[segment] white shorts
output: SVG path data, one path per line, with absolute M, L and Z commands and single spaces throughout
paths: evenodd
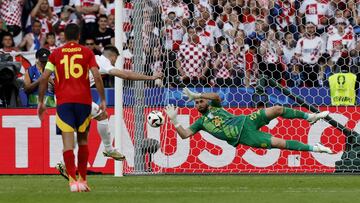
M 92 118 L 94 118 L 98 116 L 102 113 L 102 110 L 99 109 L 99 105 L 94 102 L 92 102 L 92 106 L 91 113 Z

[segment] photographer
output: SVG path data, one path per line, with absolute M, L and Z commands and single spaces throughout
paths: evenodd
M 1 54 L 0 57 L 0 107 L 16 107 L 20 106 L 20 101 L 18 97 L 19 91 L 19 85 L 17 82 L 17 74 L 20 70 L 21 64 L 17 62 L 13 62 L 13 58 L 8 54 Z
M 35 57 L 36 55 L 36 64 L 28 69 L 25 74 L 24 83 L 24 87 L 26 94 L 27 92 L 28 99 L 27 106 L 30 107 L 37 107 L 38 103 L 38 93 L 39 79 L 41 75 L 48 60 L 48 56 L 50 55 L 50 51 L 46 49 L 42 48 L 37 51 Z M 45 104 L 49 107 L 55 107 L 56 105 L 55 99 L 54 96 L 54 82 L 52 78 L 51 77 L 48 83 L 48 89 L 45 96 Z

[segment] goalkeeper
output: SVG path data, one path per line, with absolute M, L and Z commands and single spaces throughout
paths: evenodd
M 187 88 L 183 88 L 183 94 L 189 98 L 189 101 L 195 100 L 195 106 L 202 116 L 197 120 L 187 129 L 181 126 L 177 119 L 177 106 L 169 105 L 164 109 L 171 121 L 175 126 L 176 130 L 182 139 L 185 139 L 190 137 L 199 131 L 203 130 L 235 147 L 241 144 L 257 148 L 274 148 L 303 151 L 309 151 L 332 154 L 333 153 L 331 149 L 318 143 L 313 146 L 305 144 L 301 142 L 293 140 L 286 140 L 272 136 L 271 134 L 263 132 L 258 129 L 265 125 L 266 125 L 273 119 L 280 116 L 284 118 L 293 119 L 297 118 L 306 120 L 312 124 L 328 115 L 328 111 L 315 114 L 310 114 L 289 108 L 278 106 L 262 109 L 249 115 L 242 115 L 236 116 L 226 111 L 221 105 L 221 99 L 217 93 L 196 93 L 191 91 Z

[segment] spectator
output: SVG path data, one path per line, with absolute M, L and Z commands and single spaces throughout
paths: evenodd
M 233 9 L 231 5 L 229 4 L 231 3 L 226 3 L 226 0 L 225 3 L 222 8 L 221 6 L 222 11 L 221 15 L 216 19 L 216 21 L 219 27 L 220 28 L 222 29 L 225 23 L 228 22 L 230 16 L 229 16 L 233 11 Z M 220 3 L 219 1 L 219 5 L 221 5 Z
M 64 31 L 60 31 L 60 32 L 57 37 L 56 43 L 57 47 L 63 46 L 66 42 L 65 37 Z
M 4 20 L 0 18 L 0 41 L 2 41 L 3 35 L 8 33 L 5 21 Z
M 82 14 L 83 24 L 84 22 L 83 27 L 81 33 L 82 33 L 81 40 L 82 42 L 86 36 L 91 36 L 96 32 L 97 26 L 96 19 L 96 15 L 98 14 L 100 7 L 100 0 L 74 0 L 75 7 L 77 12 L 81 14 Z
M 40 21 L 42 26 L 41 28 L 41 32 L 44 34 L 48 33 L 53 31 L 53 25 L 58 21 L 58 17 L 55 12 L 54 13 L 49 5 L 48 0 L 38 0 L 37 4 L 35 6 L 31 12 L 30 17 L 31 15 L 32 20 L 34 20 L 35 19 Z
M 245 53 L 245 79 L 244 77 L 245 83 L 245 87 L 250 87 L 251 85 L 255 85 L 257 81 L 259 73 L 258 61 L 257 56 L 257 48 L 254 46 L 250 46 L 248 50 Z
M 305 25 L 298 25 L 299 39 L 305 36 L 306 34 L 306 32 Z
M 355 38 L 351 24 L 348 29 L 346 26 L 346 20 L 341 18 L 337 18 L 336 26 L 330 30 L 328 39 L 327 44 L 327 53 L 330 55 L 332 64 L 335 64 L 344 52 L 352 51 L 355 47 Z
M 4 20 L 6 24 L 8 30 L 12 35 L 14 37 L 15 45 L 19 44 L 21 40 L 21 33 L 22 29 L 21 18 L 23 10 L 23 8 L 25 0 L 0 0 L 0 18 Z
M 350 24 L 350 20 L 349 22 L 348 18 L 345 17 L 344 12 L 345 11 L 340 10 L 336 10 L 335 13 L 334 19 L 330 20 L 334 22 L 329 26 L 332 27 L 333 27 L 333 24 L 337 24 L 335 23 L 339 21 L 337 20 L 343 21 L 341 20 L 345 20 L 346 25 L 349 25 Z
M 283 53 L 281 48 L 281 44 L 279 40 L 277 38 L 276 33 L 274 30 L 270 29 L 269 30 L 266 34 L 266 40 L 262 41 L 261 43 L 260 50 L 259 50 L 263 60 L 259 65 L 259 70 L 262 72 L 260 73 L 266 75 L 270 78 L 272 78 L 279 83 L 281 82 L 283 69 L 282 65 L 280 62 L 280 57 Z
M 210 35 L 210 36 L 215 39 L 220 38 L 218 37 L 222 36 L 221 30 L 219 28 L 216 23 L 211 17 L 209 12 L 205 11 L 204 13 L 203 11 L 201 15 L 204 20 L 206 20 L 206 24 L 205 31 L 211 34 Z
M 175 81 L 175 77 L 177 74 L 177 70 L 175 65 L 176 57 L 176 53 L 179 49 L 181 43 L 185 32 L 185 28 L 184 27 L 180 21 L 176 16 L 175 12 L 169 12 L 166 19 L 165 20 L 165 24 L 162 28 L 160 33 L 162 41 L 162 45 L 164 50 L 164 60 L 166 61 L 166 65 L 165 66 L 166 70 L 164 71 L 165 75 L 164 79 L 169 80 L 165 82 L 171 86 L 174 86 Z
M 359 35 L 360 33 L 360 4 L 358 3 L 354 3 L 358 1 L 353 0 L 355 1 L 349 1 L 347 4 L 347 6 L 350 10 L 351 8 L 352 18 L 352 23 L 354 27 L 354 30 L 355 34 Z
M 282 58 L 283 62 L 287 65 L 290 65 L 291 61 L 294 57 L 295 53 L 296 42 L 294 38 L 294 35 L 290 32 L 286 32 L 288 33 L 285 33 L 283 42 L 282 47 L 282 51 L 283 53 Z
M 102 0 L 102 5 L 100 6 L 106 6 L 104 7 L 105 11 L 104 13 L 103 11 L 104 14 L 108 16 L 112 14 L 114 15 L 115 13 L 115 0 Z M 126 2 L 125 3 L 126 5 Z
M 100 15 L 98 19 L 98 28 L 94 33 L 94 37 L 97 47 L 98 50 L 102 50 L 106 45 L 114 45 L 115 43 L 115 35 L 114 30 L 113 30 L 110 28 L 108 28 L 108 19 L 106 15 Z
M 242 8 L 246 7 L 245 6 L 246 1 L 244 0 L 229 0 L 229 2 L 231 6 L 234 9 L 232 10 L 237 12 L 237 14 L 241 15 L 242 11 Z
M 56 43 L 56 37 L 55 33 L 51 32 L 49 33 L 47 33 L 46 36 L 46 41 L 44 47 L 45 48 L 48 50 L 52 51 L 57 48 Z
M 18 47 L 22 49 L 23 48 L 25 47 L 26 49 L 24 50 L 29 51 L 36 51 L 40 49 L 44 44 L 45 42 L 45 38 L 43 34 L 42 36 L 41 29 L 41 22 L 35 19 L 32 25 L 32 32 L 26 34 L 22 41 L 19 45 Z
M 201 15 L 202 13 L 208 11 L 206 12 L 211 12 L 211 8 L 207 1 L 193 0 L 192 0 L 190 4 L 187 5 L 189 6 L 191 13 L 190 11 L 192 19 L 202 17 Z
M 229 15 L 229 21 L 225 23 L 223 30 L 226 38 L 229 42 L 230 43 L 234 43 L 235 33 L 239 31 L 244 27 L 240 24 L 240 21 L 238 15 L 234 12 Z
M 177 18 L 181 21 L 184 19 L 182 18 L 189 19 L 190 15 L 190 13 L 187 5 L 180 0 L 172 0 L 170 4 L 167 4 L 163 5 L 163 17 L 161 18 L 165 19 L 167 15 L 171 12 L 174 12 Z
M 267 28 L 264 21 L 260 20 L 257 20 L 255 26 L 255 31 L 253 32 L 246 38 L 245 43 L 249 45 L 249 46 L 253 45 L 256 46 L 260 46 L 261 42 L 261 41 L 265 40 L 265 36 L 267 29 Z
M 2 48 L 0 50 L 2 52 L 8 53 L 12 52 L 16 52 L 20 50 L 16 47 L 15 46 L 14 39 L 13 41 L 13 36 L 9 33 L 4 33 L 2 39 Z
M 187 42 L 183 42 L 180 46 L 180 50 L 177 54 L 178 57 L 176 62 L 176 66 L 180 74 L 180 79 L 184 85 L 188 86 L 204 86 L 208 84 L 207 78 L 205 76 L 208 70 L 210 57 L 210 54 L 208 50 L 205 46 L 201 44 L 199 40 L 199 36 L 195 34 L 195 29 L 191 27 L 187 29 L 189 38 Z
M 245 7 L 243 10 L 242 16 L 241 17 L 241 21 L 243 28 L 244 32 L 245 30 L 246 36 L 252 35 L 251 34 L 254 32 L 256 32 L 256 24 L 258 24 L 259 24 L 259 22 L 257 23 L 256 18 L 256 16 L 252 15 L 250 11 L 251 11 L 249 7 Z
M 38 103 L 38 94 L 39 80 L 38 80 L 43 72 L 46 64 L 48 60 L 48 56 L 50 55 L 50 51 L 46 49 L 42 48 L 37 51 L 35 55 L 36 57 L 36 62 L 34 66 L 32 66 L 26 71 L 24 81 L 24 89 L 27 94 L 28 98 L 28 102 L 27 106 L 32 107 L 37 107 Z M 53 73 L 52 75 L 48 82 L 48 89 L 46 93 L 45 100 L 45 104 L 49 107 L 55 107 L 56 105 L 55 99 L 54 96 L 54 79 L 55 77 Z
M 71 23 L 78 24 L 78 20 L 76 19 L 71 19 L 71 15 L 74 10 L 73 8 L 69 6 L 64 6 L 60 14 L 60 18 L 58 20 L 55 24 L 54 26 L 54 30 L 57 34 L 58 33 L 65 30 L 66 25 L 71 24 Z
M 227 2 L 226 0 L 210 0 L 209 2 L 213 12 L 212 13 L 212 19 L 216 21 L 221 26 L 224 24 L 221 22 L 224 22 L 222 18 L 222 14 L 224 11 L 224 7 Z
M 359 95 L 360 93 L 360 41 L 357 41 L 355 47 L 355 49 L 351 50 L 350 54 L 351 58 L 352 72 L 356 74 L 357 76 L 356 86 L 355 88 L 357 91 L 357 95 Z
M 337 11 L 341 11 L 342 15 L 341 17 L 346 19 L 350 19 L 354 13 L 352 15 L 353 10 L 356 6 L 355 5 L 355 1 L 357 0 L 334 0 L 330 1 L 331 8 L 337 9 Z
M 132 5 L 131 0 L 124 0 L 124 5 L 123 12 L 124 10 L 123 19 L 123 29 L 127 36 L 130 34 L 133 28 L 132 22 L 133 9 L 134 11 L 133 4 Z
M 125 48 L 124 52 L 123 50 L 124 62 L 124 69 L 129 70 L 133 70 L 133 61 L 134 45 L 134 39 L 135 38 L 131 37 L 128 39 L 127 46 Z
M 100 52 L 97 48 L 96 50 L 96 46 L 95 39 L 93 38 L 89 37 L 85 39 L 85 46 L 92 50 L 95 55 L 102 55 L 101 50 Z
M 217 53 L 216 57 L 212 59 L 213 68 L 215 83 L 216 86 L 224 87 L 228 87 L 232 85 L 233 83 L 233 77 L 232 75 L 234 58 L 233 54 L 230 53 L 230 49 L 229 45 L 227 41 L 224 37 L 219 37 L 219 42 L 215 45 L 215 49 Z
M 301 66 L 295 58 L 294 58 L 290 61 L 292 62 L 288 64 L 288 68 L 285 75 L 286 83 L 288 87 L 302 87 L 304 83 L 305 78 L 303 73 L 300 71 L 301 67 Z
M 65 5 L 66 5 L 65 1 L 63 5 L 63 1 L 65 0 L 48 0 L 49 5 L 56 14 L 57 15 L 59 15 L 61 12 L 64 4 Z
M 159 37 L 160 35 L 160 31 L 158 27 L 155 27 L 155 25 L 153 21 L 152 21 L 150 17 L 151 17 L 149 13 L 145 15 L 144 14 L 144 19 L 142 28 L 143 44 L 143 50 L 146 56 L 149 56 L 153 54 L 153 49 L 157 47 L 160 47 L 160 41 Z
M 161 33 L 163 40 L 163 45 L 165 50 L 174 51 L 178 51 L 179 47 L 182 42 L 185 31 L 180 21 L 176 16 L 175 12 L 169 12 L 167 17 L 165 20 L 165 24 L 161 31 Z
M 199 38 L 200 43 L 208 48 L 210 49 L 208 50 L 213 50 L 215 43 L 214 44 L 214 39 L 215 38 L 211 37 L 211 33 L 207 32 L 206 29 L 206 20 L 202 18 L 197 18 L 199 19 L 195 19 L 194 24 L 195 31 L 197 35 Z M 183 38 L 183 42 L 187 42 L 189 37 L 189 33 L 185 33 Z
M 305 17 L 306 22 L 311 22 L 315 25 L 317 29 L 317 33 L 320 34 L 324 32 L 327 25 L 329 25 L 329 20 L 334 14 L 334 8 L 331 6 L 329 1 L 317 0 L 304 0 L 301 5 L 299 9 L 298 24 L 302 24 L 302 20 L 301 19 L 304 15 Z
M 295 39 L 299 39 L 299 37 L 297 33 L 296 20 L 296 15 L 295 4 L 294 2 L 289 0 L 284 0 L 286 1 L 276 1 L 275 6 L 276 9 L 272 9 L 277 11 L 275 19 L 277 30 L 281 30 L 283 32 L 290 32 L 295 35 Z
M 108 16 L 108 27 L 115 31 L 115 15 L 111 14 Z
M 263 8 L 260 4 L 258 0 L 248 0 L 246 6 L 250 9 L 250 13 L 249 14 L 253 16 L 257 19 L 265 20 L 264 17 L 264 13 L 262 13 L 262 8 Z
M 234 43 L 230 45 L 230 49 L 234 56 L 234 61 L 233 65 L 234 73 L 233 72 L 234 78 L 234 84 L 235 86 L 239 86 L 244 85 L 244 83 L 243 79 L 245 76 L 245 53 L 248 51 L 249 47 L 245 42 L 245 32 L 240 30 L 239 32 L 235 33 L 235 38 Z
M 319 67 L 318 62 L 320 58 L 324 52 L 323 46 L 323 42 L 321 38 L 315 35 L 316 29 L 316 25 L 310 21 L 306 25 L 306 32 L 304 37 L 300 38 L 296 45 L 295 54 L 296 59 L 299 60 L 302 66 L 300 70 L 304 74 L 305 82 L 306 86 L 310 87 L 319 86 L 318 77 L 319 71 Z
M 163 59 L 160 47 L 155 47 L 153 50 L 153 54 L 147 58 L 147 60 L 146 64 L 148 64 L 152 75 L 157 75 L 163 72 L 163 68 L 164 62 L 163 64 Z M 163 87 L 163 81 L 160 79 L 156 79 L 155 82 L 155 86 L 159 87 Z M 148 83 L 152 83 L 152 81 L 148 81 Z M 147 72 L 146 70 L 145 72 Z
M 197 19 L 195 19 L 194 25 L 196 26 L 196 30 L 197 34 L 200 38 L 200 43 L 211 49 L 212 51 L 215 44 L 214 41 L 214 37 L 212 37 L 211 33 L 206 30 L 207 22 L 207 20 L 201 17 Z

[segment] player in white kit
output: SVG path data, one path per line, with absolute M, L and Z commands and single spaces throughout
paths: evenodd
M 102 56 L 96 55 L 96 61 L 99 67 L 99 71 L 102 75 L 106 74 L 127 80 L 154 80 L 162 78 L 162 74 L 155 74 L 152 76 L 145 75 L 130 71 L 124 70 L 120 70 L 119 68 L 115 68 L 114 66 L 118 56 L 119 56 L 119 52 L 117 48 L 113 46 L 105 46 Z M 94 119 L 98 121 L 97 126 L 98 132 L 100 135 L 106 151 L 103 152 L 104 156 L 110 157 L 116 160 L 122 160 L 126 157 L 120 153 L 117 149 L 113 148 L 112 143 L 112 138 L 109 131 L 109 127 L 108 116 L 106 112 L 102 112 L 94 101 L 92 104 L 92 109 L 91 114 Z M 90 72 L 89 77 L 91 86 L 95 83 Z

